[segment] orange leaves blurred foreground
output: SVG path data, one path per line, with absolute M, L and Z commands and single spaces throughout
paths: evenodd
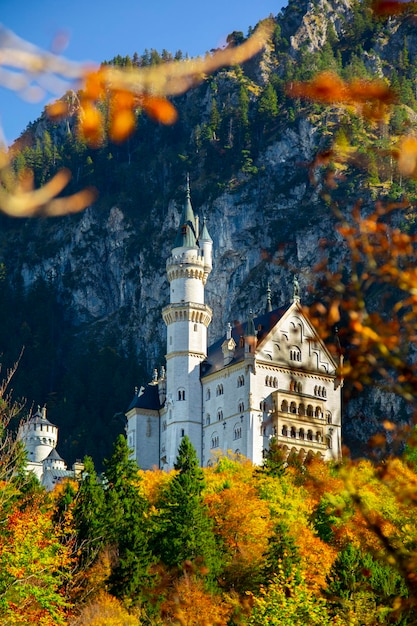
M 355 79 L 351 81 L 343 81 L 335 72 L 320 72 L 311 81 L 303 82 L 294 82 L 289 85 L 287 90 L 289 97 L 305 98 L 324 103 L 352 106 L 362 114 L 369 119 L 378 121 L 383 120 L 388 111 L 388 106 L 394 104 L 397 99 L 394 92 L 383 80 L 365 80 Z
M 265 20 L 248 40 L 238 47 L 218 51 L 205 57 L 180 62 L 174 61 L 154 66 L 137 68 L 133 67 L 122 68 L 106 65 L 97 70 L 87 70 L 83 76 L 78 128 L 81 138 L 94 147 L 98 147 L 105 140 L 107 129 L 109 138 L 115 142 L 123 142 L 134 131 L 136 124 L 135 110 L 141 109 L 155 121 L 167 125 L 173 124 L 177 119 L 177 111 L 167 97 L 178 95 L 203 81 L 211 73 L 220 67 L 244 62 L 261 50 L 272 31 L 272 23 Z M 66 115 L 68 111 L 65 104 L 52 104 L 48 111 L 54 118 Z M 100 104 L 106 99 L 109 104 L 108 120 Z

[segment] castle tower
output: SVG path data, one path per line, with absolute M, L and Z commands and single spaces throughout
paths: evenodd
M 197 221 L 191 205 L 189 184 L 187 180 L 186 198 L 179 227 L 171 254 L 166 263 L 167 275 L 170 286 L 170 302 L 162 311 L 164 321 L 167 326 L 166 383 L 166 412 L 164 426 L 161 435 L 161 446 L 164 451 L 165 467 L 173 467 L 181 439 L 185 434 L 190 438 L 201 462 L 202 446 L 202 388 L 200 380 L 200 364 L 207 358 L 207 330 L 212 318 L 212 311 L 204 302 L 204 288 L 212 267 L 212 242 L 204 220 L 200 238 L 199 239 Z

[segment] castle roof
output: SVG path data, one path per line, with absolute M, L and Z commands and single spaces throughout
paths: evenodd
M 41 408 L 39 406 L 38 409 L 36 413 L 29 417 L 28 422 L 31 424 L 41 424 L 48 425 L 52 426 L 56 428 L 56 426 L 49 421 L 46 417 L 46 407 Z
M 158 385 L 153 383 L 148 383 L 144 388 L 143 385 L 135 395 L 131 403 L 128 408 L 128 412 L 129 411 L 134 408 L 139 408 L 151 410 L 159 410 L 161 406 L 159 398 Z
M 183 209 L 178 230 L 176 236 L 174 244 L 174 248 L 183 247 L 193 248 L 197 247 L 197 238 L 195 218 L 191 203 L 189 182 L 187 179 L 187 187 L 186 198 Z
M 267 312 L 255 318 L 250 318 L 247 322 L 235 324 L 230 333 L 236 344 L 236 348 L 233 358 L 227 366 L 243 361 L 245 352 L 244 345 L 240 340 L 243 337 L 249 336 L 256 330 L 256 344 L 258 345 L 279 321 L 289 308 L 290 307 L 286 306 Z M 222 349 L 222 345 L 227 337 L 225 334 L 208 348 L 207 359 L 202 363 L 201 368 L 202 376 L 218 371 L 224 368 L 224 357 Z
M 62 458 L 56 450 L 57 449 L 53 448 L 46 459 L 44 460 L 51 461 L 60 461 L 64 462 Z

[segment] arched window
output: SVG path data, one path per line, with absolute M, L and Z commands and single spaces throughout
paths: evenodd
M 233 433 L 233 439 L 236 440 L 241 438 L 242 436 L 242 429 L 240 423 L 239 425 L 235 425 Z
M 322 437 L 320 431 L 317 431 L 316 436 L 316 440 L 317 442 L 321 442 L 322 441 Z
M 238 412 L 242 413 L 243 411 L 244 413 L 244 404 L 243 402 L 239 402 L 238 407 Z
M 307 416 L 312 417 L 313 417 L 314 412 L 313 411 L 313 406 L 309 404 L 307 407 Z
M 286 425 L 283 425 L 282 428 L 281 432 L 283 436 L 287 437 L 288 435 L 288 429 Z
M 332 424 L 332 416 L 330 412 L 327 412 L 326 415 L 326 420 L 328 424 Z
M 299 438 L 303 440 L 305 439 L 305 433 L 304 429 L 301 428 L 299 431 Z
M 290 413 L 296 414 L 297 413 L 297 409 L 296 404 L 293 400 L 290 405 Z
M 274 376 L 273 383 L 273 387 L 276 388 L 278 387 L 278 379 L 275 377 Z
M 294 426 L 292 426 L 290 431 L 290 435 L 292 438 L 296 438 L 296 430 Z
M 219 437 L 217 433 L 213 433 L 212 437 L 211 438 L 211 448 L 215 448 L 219 447 Z
M 210 414 L 206 414 L 206 425 L 210 425 Z
M 327 436 L 326 439 L 326 444 L 328 449 L 332 449 L 332 438 L 329 436 Z
M 283 400 L 281 404 L 281 412 L 288 412 L 288 404 L 287 400 Z
M 303 392 L 302 391 L 302 386 L 301 382 L 297 382 L 299 383 L 296 383 L 296 391 L 299 393 Z
M 321 408 L 318 406 L 316 406 L 315 413 L 315 417 L 318 418 L 322 417 L 322 415 Z
M 314 440 L 313 439 L 313 434 L 312 430 L 308 430 L 307 435 L 307 439 L 310 441 Z
M 224 392 L 223 385 L 221 384 L 219 384 L 216 389 L 216 396 L 222 395 Z
M 223 418 L 223 412 L 222 410 L 218 410 L 217 415 L 218 421 L 221 421 Z
M 206 400 L 209 400 L 211 396 L 210 388 L 209 387 L 206 391 Z
M 239 375 L 237 381 L 237 386 L 240 387 L 244 386 L 245 382 L 244 376 L 243 375 Z
M 267 403 L 263 400 L 262 402 L 261 400 L 259 407 L 260 405 L 260 410 L 264 412 L 268 411 L 267 410 Z
M 297 346 L 292 346 L 294 347 L 290 348 L 290 360 L 298 362 L 301 362 L 301 351 L 299 347 Z
M 185 400 L 185 390 L 183 389 L 179 389 L 178 392 L 178 400 L 181 401 Z

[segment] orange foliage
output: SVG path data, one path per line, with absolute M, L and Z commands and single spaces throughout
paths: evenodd
M 225 626 L 229 623 L 229 619 L 232 609 L 220 596 L 212 594 L 206 591 L 201 580 L 186 574 L 174 582 L 173 588 L 161 607 L 164 620 L 164 624 L 175 624 L 183 626 Z
M 287 88 L 288 96 L 296 98 L 305 98 L 327 104 L 349 105 L 354 107 L 367 118 L 374 120 L 383 120 L 387 114 L 389 105 L 395 104 L 397 98 L 394 92 L 383 80 L 365 80 L 355 79 L 351 81 L 344 81 L 334 72 L 325 71 L 318 74 L 310 81 L 304 82 L 293 81 Z
M 91 600 L 83 609 L 79 615 L 70 622 L 69 626 L 138 626 L 139 622 L 137 616 L 129 614 L 123 606 L 121 602 L 106 592 L 101 591 L 95 599 Z

